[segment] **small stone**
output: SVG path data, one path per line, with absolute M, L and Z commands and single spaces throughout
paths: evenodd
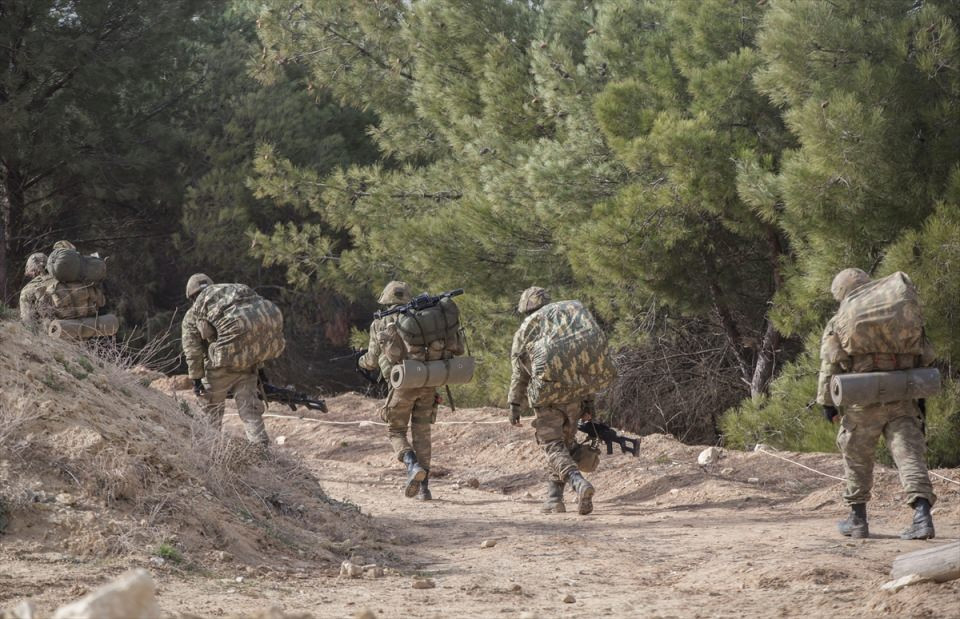
M 374 565 L 374 566 L 368 568 L 364 567 L 364 576 L 367 578 L 374 579 L 381 578 L 385 576 L 385 571 L 382 567 Z
M 363 575 L 363 568 L 359 565 L 355 564 L 350 561 L 345 561 L 341 564 L 340 573 L 340 577 L 357 578 Z
M 71 505 L 75 502 L 75 498 L 71 494 L 67 493 L 59 493 L 55 498 L 56 503 L 67 505 Z
M 482 548 L 492 548 L 496 546 L 496 540 L 489 539 L 482 541 L 482 542 L 480 546 Z
M 538 615 L 534 612 L 530 611 L 525 611 L 520 614 L 519 619 L 538 619 Z
M 571 594 L 567 594 L 562 600 L 562 602 L 567 604 L 571 604 L 576 602 L 576 598 Z
M 711 446 L 700 453 L 698 457 L 698 464 L 701 466 L 707 466 L 712 465 L 718 462 L 720 457 L 720 451 L 716 446 Z
M 752 484 L 756 484 L 760 482 L 760 479 L 755 477 L 751 477 L 747 479 L 747 482 Z
M 734 473 L 734 469 L 729 467 L 724 467 L 726 468 L 721 469 L 720 474 L 723 476 L 728 476 Z
M 237 593 L 237 589 L 233 588 L 231 588 L 227 590 L 228 595 L 229 594 L 233 594 Z
M 281 446 L 285 444 L 287 439 L 285 436 L 278 436 L 275 440 L 276 444 Z
M 479 480 L 476 478 L 471 478 L 467 480 L 466 485 L 469 487 L 474 489 L 479 488 L 480 484 Z
M 238 576 L 235 578 L 235 582 L 239 583 L 243 583 L 244 581 L 244 577 L 242 576 Z
M 125 619 L 136 617 L 142 619 L 159 619 L 160 610 L 156 600 L 155 586 L 151 576 L 146 570 L 138 569 L 124 575 L 81 599 L 60 608 L 53 615 L 54 619 Z
M 354 614 L 354 619 L 377 619 L 376 613 L 370 609 L 363 609 Z
M 158 567 L 162 566 L 167 562 L 164 558 L 156 556 L 152 556 L 148 559 L 150 563 Z
M 413 589 L 431 589 L 436 587 L 435 582 L 431 579 L 414 579 L 412 586 Z
M 679 494 L 679 489 L 675 488 L 674 488 L 669 491 L 669 493 L 674 496 L 675 496 Z

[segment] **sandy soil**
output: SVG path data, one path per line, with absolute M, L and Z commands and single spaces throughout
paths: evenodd
M 717 465 L 700 468 L 695 459 L 701 448 L 686 446 L 664 436 L 645 437 L 639 459 L 618 453 L 604 458 L 600 471 L 590 476 L 598 488 L 594 514 L 581 518 L 568 497 L 569 514 L 543 515 L 538 510 L 543 492 L 542 462 L 527 422 L 518 430 L 502 423 L 501 411 L 489 409 L 443 412 L 440 423 L 434 429 L 434 502 L 420 503 L 403 497 L 401 468 L 390 455 L 384 427 L 374 425 L 376 402 L 351 394 L 331 400 L 331 413 L 320 420 L 268 418 L 268 431 L 283 443 L 274 449 L 302 459 L 329 495 L 373 518 L 363 539 L 334 540 L 342 557 L 386 567 L 384 578 L 339 578 L 337 564 L 301 559 L 312 550 L 291 539 L 288 553 L 266 553 L 260 562 L 233 558 L 228 553 L 195 555 L 184 547 L 185 563 L 157 565 L 145 555 L 92 559 L 0 536 L 0 608 L 30 596 L 44 613 L 135 565 L 150 568 L 159 583 L 161 605 L 167 613 L 216 617 L 274 607 L 326 617 L 352 617 L 368 609 L 379 617 L 797 617 L 960 617 L 960 582 L 916 585 L 892 594 L 880 590 L 896 555 L 960 538 L 960 487 L 937 480 L 936 541 L 901 541 L 896 536 L 909 519 L 894 471 L 879 469 L 877 493 L 870 507 L 872 539 L 852 541 L 837 535 L 834 526 L 845 510 L 839 501 L 840 483 L 763 454 L 726 452 Z M 842 469 L 836 455 L 782 454 L 836 476 Z M 413 589 L 413 581 L 430 578 L 435 588 Z M 240 432 L 237 418 L 228 417 L 227 432 Z M 958 469 L 939 472 L 957 480 Z M 493 547 L 481 548 L 484 540 L 496 541 Z

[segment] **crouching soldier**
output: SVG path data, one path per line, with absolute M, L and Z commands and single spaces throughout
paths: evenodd
M 590 312 L 579 301 L 563 301 L 551 303 L 549 294 L 543 288 L 532 287 L 522 292 L 517 311 L 526 317 L 514 337 L 511 352 L 512 374 L 508 397 L 511 424 L 519 426 L 524 401 L 528 402 L 535 412 L 534 426 L 536 439 L 547 459 L 549 476 L 547 499 L 543 507 L 545 513 L 565 513 L 563 494 L 566 483 L 570 483 L 578 498 L 580 515 L 591 514 L 595 489 L 584 477 L 573 456 L 576 446 L 575 437 L 580 419 L 593 417 L 595 392 L 605 388 L 614 380 L 616 373 L 607 353 L 605 336 Z
M 220 430 L 227 396 L 232 391 L 248 442 L 265 447 L 270 443 L 263 421 L 264 405 L 260 398 L 258 374 L 264 362 L 279 357 L 285 347 L 282 313 L 276 305 L 260 296 L 244 284 L 229 283 L 215 284 L 205 273 L 191 275 L 186 286 L 186 297 L 193 302 L 182 320 L 182 346 L 195 392 L 200 399 L 202 409 L 211 423 Z

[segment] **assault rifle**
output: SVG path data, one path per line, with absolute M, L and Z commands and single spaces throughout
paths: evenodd
M 330 363 L 350 359 L 354 360 L 355 371 L 370 383 L 375 385 L 384 381 L 379 370 L 369 370 L 360 366 L 359 361 L 366 353 L 368 349 L 357 349 L 350 353 L 329 359 Z
M 258 373 L 258 381 L 260 388 L 261 398 L 268 402 L 278 402 L 288 406 L 292 410 L 296 410 L 297 406 L 303 406 L 311 410 L 318 410 L 327 414 L 328 410 L 324 400 L 311 399 L 303 393 L 271 384 L 267 378 L 262 368 Z
M 581 420 L 578 424 L 578 429 L 590 437 L 604 442 L 606 446 L 606 454 L 613 454 L 613 443 L 619 444 L 623 453 L 631 453 L 634 457 L 638 457 L 639 453 L 639 449 L 640 439 L 627 437 L 619 434 L 609 426 L 600 422 L 589 420 Z M 626 445 L 630 443 L 630 448 Z
M 394 314 L 418 311 L 438 305 L 442 300 L 463 294 L 465 290 L 461 288 L 446 292 L 435 296 L 424 293 L 413 298 L 409 303 L 384 310 L 374 312 L 374 317 L 378 319 Z

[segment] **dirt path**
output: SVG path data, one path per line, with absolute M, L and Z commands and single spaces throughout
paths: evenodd
M 541 515 L 538 510 L 543 489 L 540 459 L 528 424 L 520 431 L 499 423 L 435 426 L 435 501 L 425 504 L 401 497 L 402 469 L 389 455 L 383 427 L 317 424 L 308 420 L 270 419 L 267 426 L 273 437 L 285 437 L 281 449 L 300 454 L 331 497 L 354 504 L 380 527 L 366 540 L 343 540 L 343 546 L 358 562 L 385 565 L 389 572 L 381 579 L 340 579 L 335 569 L 311 570 L 284 569 L 281 557 L 256 568 L 223 562 L 193 571 L 154 566 L 164 610 L 214 616 L 275 606 L 288 611 L 308 611 L 319 617 L 349 617 L 367 608 L 380 617 L 773 617 L 941 617 L 960 616 L 960 583 L 922 584 L 891 594 L 880 591 L 895 555 L 960 537 L 960 491 L 940 481 L 936 542 L 905 542 L 894 537 L 908 520 L 908 510 L 900 505 L 894 472 L 880 471 L 877 498 L 871 505 L 871 540 L 849 541 L 835 534 L 834 523 L 843 512 L 836 482 L 760 454 L 731 453 L 707 471 L 695 465 L 698 450 L 660 436 L 645 439 L 638 459 L 618 454 L 605 458 L 600 472 L 591 476 L 598 488 L 595 514 L 579 518 L 571 500 L 564 515 Z M 47 608 L 72 597 L 139 561 L 90 562 L 48 553 L 12 552 L 3 552 L 0 588 L 4 604 L 17 584 Z M 343 422 L 373 419 L 375 403 L 356 396 L 338 397 L 325 421 Z M 489 409 L 444 415 L 443 421 L 500 421 L 497 412 Z M 840 472 L 837 456 L 803 455 L 802 462 L 833 474 Z M 415 577 L 431 578 L 436 588 L 417 590 L 410 586 Z M 483 540 L 496 540 L 494 548 L 480 548 Z M 471 477 L 479 481 L 477 489 L 465 485 Z M 235 417 L 227 425 L 237 430 Z

